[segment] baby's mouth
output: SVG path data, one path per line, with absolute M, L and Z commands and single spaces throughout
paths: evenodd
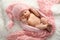
M 46 31 L 51 32 L 52 28 L 52 25 L 48 23 L 48 22 L 47 18 L 41 16 L 38 11 L 32 8 L 25 10 L 22 12 L 22 16 L 20 18 L 22 22 L 30 26 L 35 27 L 42 30 L 48 30 Z

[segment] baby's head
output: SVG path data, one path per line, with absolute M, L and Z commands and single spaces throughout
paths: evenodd
M 20 20 L 20 16 L 21 16 L 23 11 L 29 12 L 28 11 L 28 10 L 30 7 L 26 5 L 21 3 L 22 4 L 18 4 L 13 7 L 12 12 L 13 15 L 16 20 Z

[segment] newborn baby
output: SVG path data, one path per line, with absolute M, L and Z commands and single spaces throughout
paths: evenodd
M 47 18 L 42 17 L 37 10 L 31 8 L 27 10 L 25 10 L 21 12 L 23 14 L 20 16 L 20 20 L 24 23 L 33 27 L 35 27 L 43 30 L 44 29 L 48 29 L 49 27 L 49 30 L 47 31 L 51 32 L 51 30 L 52 24 L 51 26 L 47 26 L 50 25 L 48 22 Z

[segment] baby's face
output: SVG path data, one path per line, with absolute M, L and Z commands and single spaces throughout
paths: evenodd
M 30 15 L 30 11 L 28 10 L 24 10 L 23 12 L 23 16 L 28 17 Z

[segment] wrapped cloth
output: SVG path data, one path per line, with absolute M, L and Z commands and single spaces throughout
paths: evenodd
M 52 35 L 54 33 L 55 29 L 54 17 L 52 12 L 50 8 L 52 8 L 50 7 L 56 3 L 57 3 L 59 2 L 55 0 L 51 1 L 53 0 L 37 0 L 37 4 L 38 3 L 40 8 L 38 9 L 25 4 L 21 3 L 20 3 L 9 5 L 7 9 L 6 10 L 8 16 L 11 20 L 9 24 L 7 25 L 11 25 L 7 27 L 12 28 L 14 23 L 14 20 L 17 20 L 19 22 L 19 26 L 20 24 L 23 30 L 21 31 L 10 34 L 7 38 L 7 40 L 44 40 L 48 37 Z M 51 32 L 50 33 L 45 30 L 41 30 L 37 28 L 33 27 L 23 23 L 20 21 L 20 17 L 22 13 L 20 13 L 24 10 L 29 9 L 31 8 L 36 9 L 39 13 L 40 15 L 48 19 L 48 21 L 52 26 Z

